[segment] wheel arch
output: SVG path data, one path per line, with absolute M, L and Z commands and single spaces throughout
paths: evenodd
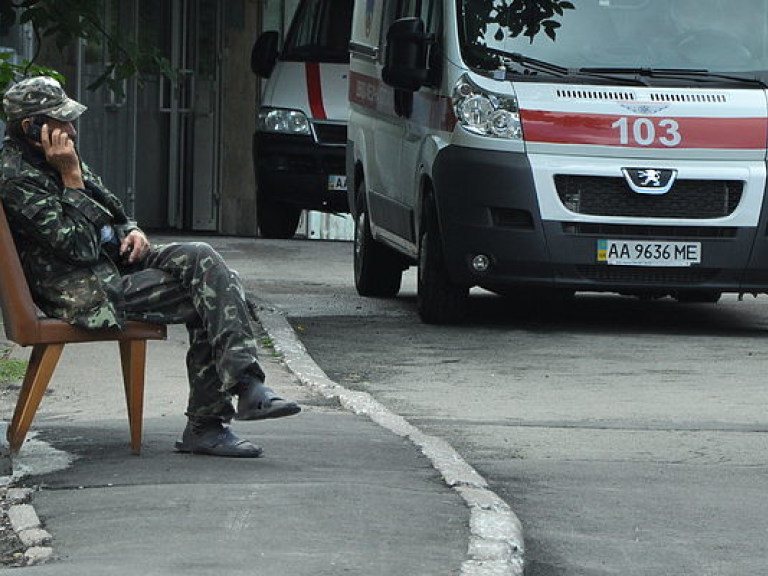
M 369 130 L 363 126 L 351 121 L 348 124 L 348 134 L 346 156 L 346 165 L 348 180 L 348 201 L 350 212 L 355 219 L 358 215 L 359 183 L 364 180 L 366 175 L 365 166 L 368 159 L 368 150 L 367 141 Z
M 435 203 L 435 208 L 438 215 L 438 224 L 440 210 L 436 198 L 434 181 L 432 175 L 434 162 L 444 144 L 441 144 L 441 140 L 435 136 L 425 138 L 419 150 L 420 160 L 416 184 L 417 194 L 416 201 L 414 205 L 414 227 L 416 242 L 418 251 L 418 244 L 424 222 L 424 218 L 426 213 L 427 202 L 431 201 Z
M 418 200 L 414 214 L 415 237 L 417 244 L 417 250 L 420 241 L 422 229 L 424 228 L 426 215 L 428 214 L 429 204 L 433 204 L 436 211 L 439 214 L 439 209 L 435 197 L 434 183 L 429 175 L 422 173 L 418 189 Z M 439 216 L 437 218 L 439 226 Z
M 362 161 L 357 160 L 355 163 L 352 171 L 354 180 L 353 179 L 354 192 L 353 190 L 355 211 L 357 211 L 358 208 L 360 197 L 366 193 L 363 185 L 365 181 L 365 173 Z

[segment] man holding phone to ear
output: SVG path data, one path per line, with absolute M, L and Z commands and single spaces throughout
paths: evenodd
M 255 337 L 244 292 L 239 277 L 207 243 L 186 241 L 154 247 L 135 222 L 128 217 L 121 203 L 79 157 L 73 123 L 87 108 L 67 96 L 57 80 L 45 76 L 23 79 L 5 91 L 3 106 L 8 123 L 0 159 L 0 193 L 33 296 L 44 313 L 86 328 L 121 327 L 127 318 L 165 324 L 186 323 L 190 344 L 186 361 L 190 387 L 186 428 L 176 446 L 177 451 L 231 457 L 259 457 L 262 449 L 234 434 L 228 424 L 233 417 L 244 420 L 276 418 L 299 413 L 300 406 L 281 398 L 263 384 L 264 374 L 257 361 Z M 236 413 L 232 403 L 232 395 L 238 396 Z

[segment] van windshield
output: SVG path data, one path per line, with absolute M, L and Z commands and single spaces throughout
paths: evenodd
M 607 73 L 637 70 L 655 70 L 706 71 L 732 74 L 749 73 L 762 76 L 768 69 L 768 0 L 573 0 L 563 3 L 563 14 L 554 16 L 542 24 L 532 39 L 525 33 L 531 30 L 519 17 L 520 7 L 535 7 L 535 0 L 457 0 L 462 54 L 466 63 L 475 69 L 493 70 L 499 66 L 505 55 L 513 55 L 524 73 L 535 76 L 558 70 L 565 76 L 571 70 L 590 69 Z M 549 70 L 537 64 L 555 65 Z M 525 66 L 525 60 L 534 65 Z
M 298 7 L 285 41 L 281 57 L 282 60 L 308 62 L 328 62 L 345 63 L 349 61 L 349 47 L 353 0 L 304 0 Z

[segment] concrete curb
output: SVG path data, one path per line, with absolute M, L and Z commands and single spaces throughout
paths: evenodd
M 402 417 L 391 412 L 367 393 L 350 390 L 332 381 L 313 360 L 282 313 L 264 302 L 256 300 L 255 313 L 261 325 L 272 340 L 275 350 L 281 354 L 286 365 L 302 383 L 327 398 L 338 399 L 342 406 L 357 414 L 367 416 L 382 427 L 410 440 L 428 458 L 447 484 L 459 494 L 470 509 L 470 540 L 466 559 L 461 568 L 461 576 L 522 576 L 524 569 L 524 545 L 522 525 L 516 515 L 504 501 L 489 489 L 484 478 L 473 468 L 444 440 L 425 434 Z
M 0 422 L 0 477 L 9 476 L 13 475 L 12 458 L 9 445 L 5 439 L 6 437 L 7 424 L 3 422 Z
M 52 557 L 53 550 L 49 545 L 52 539 L 51 535 L 41 527 L 41 523 L 35 510 L 29 502 L 31 500 L 32 490 L 28 488 L 14 488 L 5 486 L 0 488 L 0 498 L 3 502 L 3 508 L 0 512 L 5 515 L 14 533 L 19 539 L 24 547 L 22 566 L 28 566 L 44 563 Z
M 0 441 L 0 454 L 7 454 L 9 467 L 2 470 L 8 474 L 0 473 L 0 521 L 4 523 L 23 546 L 23 553 L 19 563 L 9 565 L 15 567 L 43 564 L 53 557 L 52 535 L 45 530 L 32 504 L 33 488 L 16 486 L 33 468 L 41 474 L 65 467 L 72 461 L 72 456 L 53 448 L 45 442 L 35 439 L 35 433 L 31 432 L 28 436 L 22 454 L 11 457 L 10 452 L 3 452 L 8 450 L 7 443 Z M 0 438 L 5 439 L 8 423 L 3 421 L 0 424 Z

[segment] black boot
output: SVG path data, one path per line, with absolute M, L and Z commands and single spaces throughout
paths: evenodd
M 240 438 L 233 433 L 229 427 L 219 423 L 214 423 L 201 427 L 195 427 L 189 422 L 183 433 L 181 440 L 175 443 L 175 449 L 180 452 L 230 457 L 253 458 L 259 457 L 262 453 L 262 449 L 248 441 Z
M 242 384 L 238 396 L 237 411 L 236 418 L 240 420 L 256 420 L 278 418 L 298 414 L 301 410 L 298 404 L 282 399 L 260 381 L 254 380 L 246 384 Z

